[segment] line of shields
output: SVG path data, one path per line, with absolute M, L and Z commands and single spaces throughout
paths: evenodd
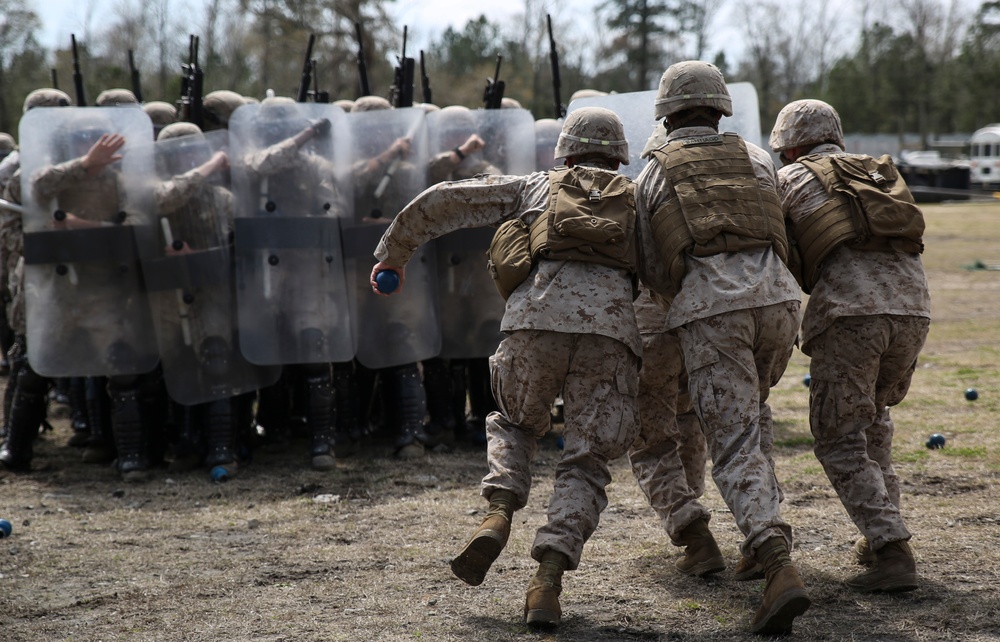
M 24 275 L 29 359 L 36 372 L 52 377 L 139 375 L 161 366 L 169 395 L 180 404 L 194 405 L 266 387 L 278 379 L 282 365 L 358 361 L 368 368 L 379 369 L 436 357 L 471 358 L 491 355 L 499 342 L 504 304 L 487 273 L 485 255 L 493 230 L 460 230 L 421 248 L 409 263 L 403 291 L 390 298 L 373 296 L 368 282 L 375 246 L 398 211 L 428 185 L 428 167 L 437 153 L 449 154 L 453 133 L 435 123 L 435 114 L 412 108 L 346 114 L 330 104 L 279 102 L 241 106 L 230 119 L 230 129 L 153 141 L 153 127 L 143 110 L 130 107 L 72 107 L 31 109 L 21 121 Z M 487 162 L 502 173 L 525 174 L 535 170 L 534 121 L 527 110 L 476 110 L 471 128 L 488 142 L 484 149 L 461 162 Z M 81 169 L 79 161 L 98 140 L 113 134 L 124 138 L 119 159 L 96 171 Z M 406 152 L 385 161 L 385 151 L 404 138 Z

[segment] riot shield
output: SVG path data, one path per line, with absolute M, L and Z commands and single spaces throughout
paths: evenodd
M 233 223 L 234 200 L 226 167 L 212 165 L 218 154 L 228 154 L 229 135 L 225 129 L 211 132 L 161 140 L 154 147 L 157 179 L 154 188 L 157 221 L 158 243 L 146 245 L 140 255 L 155 326 L 166 387 L 172 399 L 184 405 L 193 405 L 234 396 L 271 385 L 280 377 L 280 367 L 253 365 L 240 352 L 237 322 L 235 275 L 230 234 Z
M 266 365 L 347 361 L 353 357 L 353 344 L 338 218 L 350 201 L 351 185 L 343 173 L 347 167 L 346 123 L 343 111 L 329 104 L 280 102 L 241 106 L 230 119 L 231 168 L 236 199 L 235 240 L 239 341 L 244 356 L 252 363 Z
M 157 367 L 158 354 L 147 296 L 143 290 L 137 248 L 151 241 L 152 195 L 148 178 L 153 172 L 152 125 L 147 115 L 139 108 L 88 107 L 84 108 L 36 108 L 24 115 L 19 126 L 22 145 L 22 184 L 27 338 L 30 363 L 41 374 L 54 377 L 131 375 L 147 372 Z M 82 167 L 82 158 L 104 134 L 120 134 L 124 139 L 119 159 L 93 173 Z
M 581 98 L 572 102 L 568 107 L 569 111 L 588 106 L 604 107 L 617 113 L 622 120 L 629 145 L 629 164 L 620 166 L 620 173 L 635 180 L 648 161 L 641 158 L 642 151 L 652 135 L 665 135 L 662 123 L 654 120 L 657 90 L 641 92 L 633 92 L 596 97 Z M 733 104 L 733 116 L 721 118 L 719 132 L 735 132 L 751 143 L 758 145 L 762 143 L 757 94 L 753 84 L 745 82 L 727 83 Z
M 442 343 L 441 358 L 483 358 L 492 355 L 503 338 L 499 327 L 505 310 L 505 302 L 497 292 L 492 277 L 488 272 L 486 254 L 495 232 L 494 228 L 473 228 L 452 232 L 436 240 L 437 262 L 437 286 L 441 313 Z M 535 123 L 529 111 L 522 109 L 470 110 L 471 122 L 465 122 L 461 111 L 451 115 L 443 109 L 428 116 L 432 158 L 446 153 L 465 142 L 471 132 L 479 135 L 486 144 L 482 150 L 463 159 L 447 178 L 453 180 L 485 173 L 524 175 L 535 172 Z
M 343 219 L 343 239 L 357 343 L 356 357 L 367 368 L 376 369 L 417 362 L 436 356 L 440 350 L 441 342 L 433 269 L 435 252 L 431 243 L 419 248 L 407 266 L 405 286 L 390 298 L 375 296 L 369 284 L 371 269 L 375 262 L 373 252 L 391 220 L 408 202 L 426 187 L 427 142 L 424 111 L 420 107 L 350 113 L 347 118 L 352 136 L 352 176 L 355 188 L 353 214 Z M 409 152 L 402 156 L 389 151 L 399 138 L 409 138 Z

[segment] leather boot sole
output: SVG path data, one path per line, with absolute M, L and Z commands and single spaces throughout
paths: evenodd
M 811 602 L 804 589 L 791 589 L 784 592 L 775 602 L 761 621 L 751 627 L 754 634 L 771 635 L 787 634 L 791 632 L 794 618 L 804 613 L 810 607 Z
M 496 531 L 488 529 L 478 532 L 451 562 L 450 566 L 453 574 L 466 583 L 473 586 L 478 586 L 483 582 L 488 571 L 492 564 L 499 556 L 505 545 L 502 534 Z

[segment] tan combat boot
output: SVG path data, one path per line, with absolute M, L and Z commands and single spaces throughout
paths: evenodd
M 864 566 L 870 566 L 876 562 L 876 555 L 872 550 L 866 537 L 863 536 L 854 543 L 853 551 L 855 558 L 858 564 Z
M 515 501 L 515 497 L 512 492 L 504 490 L 495 490 L 489 497 L 489 508 L 485 518 L 462 550 L 451 562 L 451 569 L 456 576 L 468 584 L 476 586 L 482 583 L 491 565 L 498 557 L 508 541 Z
M 791 561 L 784 538 L 776 537 L 768 540 L 757 549 L 755 556 L 765 571 L 766 582 L 762 603 L 751 623 L 751 629 L 754 634 L 773 635 L 786 634 L 791 632 L 794 618 L 805 612 L 811 604 L 803 583 Z
M 690 576 L 704 576 L 722 571 L 726 568 L 725 560 L 709 528 L 707 520 L 699 519 L 690 524 L 680 533 L 678 538 L 685 547 L 684 555 L 674 563 L 680 573 Z
M 741 558 L 734 569 L 733 576 L 734 580 L 739 581 L 748 581 L 764 579 L 765 577 L 762 566 L 754 559 L 741 556 Z
M 919 587 L 913 553 L 906 540 L 890 542 L 875 552 L 875 561 L 870 569 L 845 581 L 849 587 L 864 593 L 875 592 L 884 592 L 889 593 L 911 591 Z
M 537 572 L 530 582 L 527 592 L 524 614 L 526 624 L 534 628 L 555 628 L 561 620 L 561 609 L 558 598 L 561 592 L 561 577 L 569 565 L 569 559 L 565 554 L 551 550 L 544 553 Z

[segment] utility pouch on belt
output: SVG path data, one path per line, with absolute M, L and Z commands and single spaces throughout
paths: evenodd
M 487 266 L 502 297 L 507 300 L 514 289 L 527 279 L 533 265 L 530 249 L 529 227 L 520 219 L 516 218 L 505 222 L 498 227 L 487 253 L 488 260 Z

